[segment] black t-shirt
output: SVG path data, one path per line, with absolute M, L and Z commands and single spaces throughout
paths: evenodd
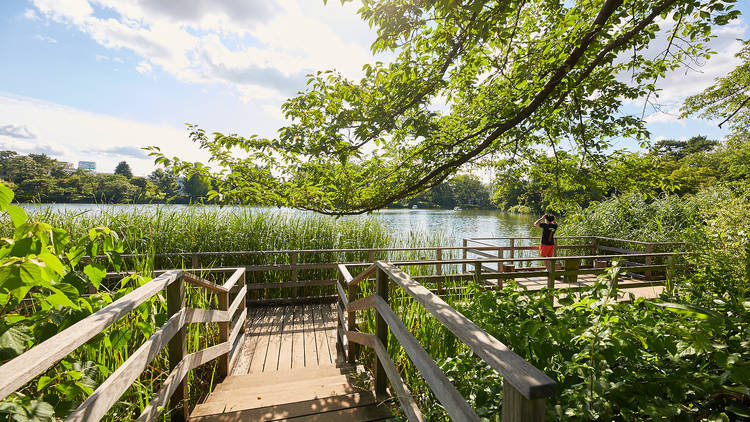
M 541 240 L 541 244 L 548 245 L 554 245 L 555 243 L 554 238 L 554 234 L 558 226 L 556 223 L 540 223 L 539 227 L 540 226 L 543 230 L 542 238 Z

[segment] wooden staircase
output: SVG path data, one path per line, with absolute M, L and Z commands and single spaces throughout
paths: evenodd
M 338 368 L 332 365 L 309 368 L 298 368 L 285 371 L 230 376 L 217 386 L 204 403 L 197 405 L 190 415 L 190 422 L 274 421 L 379 421 L 391 418 L 392 414 L 387 404 L 379 402 L 369 388 L 369 380 L 365 380 L 364 370 L 346 366 Z

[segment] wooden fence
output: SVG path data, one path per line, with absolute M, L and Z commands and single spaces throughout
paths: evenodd
M 68 417 L 67 421 L 92 421 L 101 419 L 148 367 L 163 348 L 168 347 L 170 371 L 160 390 L 156 393 L 139 417 L 138 421 L 149 421 L 159 416 L 168 404 L 173 409 L 182 404 L 182 414 L 173 413 L 177 418 L 187 419 L 187 384 L 185 379 L 189 371 L 217 358 L 219 376 L 227 376 L 239 355 L 238 341 L 245 330 L 247 312 L 245 276 L 244 267 L 217 271 L 232 271 L 231 275 L 222 286 L 181 270 L 168 271 L 19 356 L 0 366 L 0 401 L 49 369 L 55 364 L 145 302 L 166 290 L 168 320 L 125 361 Z M 186 325 L 195 323 L 219 323 L 219 344 L 188 354 L 186 350 Z M 210 291 L 218 296 L 218 310 L 191 308 L 185 306 L 185 284 Z
M 339 265 L 338 296 L 338 342 L 348 360 L 353 362 L 357 355 L 356 344 L 367 346 L 375 350 L 374 381 L 376 393 L 385 393 L 388 379 L 409 421 L 421 421 L 425 420 L 403 380 L 391 360 L 386 347 L 390 332 L 396 338 L 447 412 L 454 421 L 480 421 L 479 417 L 415 338 L 403 324 L 388 304 L 390 280 L 406 292 L 475 353 L 481 359 L 503 376 L 503 397 L 502 418 L 503 422 L 543 421 L 545 414 L 545 400 L 556 393 L 556 382 L 450 306 L 436 295 L 391 263 L 378 261 L 353 278 L 345 265 Z M 376 309 L 376 326 L 374 335 L 357 331 L 356 312 L 366 309 Z M 356 285 L 374 274 L 376 282 L 375 294 L 355 300 Z

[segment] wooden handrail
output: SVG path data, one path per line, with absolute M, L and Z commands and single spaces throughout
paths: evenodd
M 375 335 L 362 333 L 358 331 L 348 331 L 347 334 L 350 341 L 355 342 L 374 349 L 377 355 L 384 367 L 385 371 L 404 412 L 409 421 L 414 421 L 421 422 L 426 420 L 415 402 L 412 395 L 389 356 L 386 348 L 380 340 Z
M 6 363 L 0 367 L 0 400 L 5 398 L 79 347 L 104 330 L 122 317 L 181 277 L 183 272 L 178 270 L 168 272 L 136 289 L 128 294 L 45 341 Z
M 367 278 L 373 274 L 376 270 L 377 268 L 375 264 L 371 264 L 369 267 L 352 279 L 349 283 L 350 287 L 356 285 L 361 281 Z
M 507 380 L 525 397 L 530 400 L 552 396 L 556 391 L 556 382 L 522 358 L 510 349 L 446 303 L 436 295 L 412 279 L 408 275 L 392 264 L 382 261 L 378 261 L 377 266 L 385 272 L 391 280 L 397 284 L 474 352 Z
M 159 415 L 170 398 L 182 383 L 189 370 L 218 357 L 231 355 L 236 349 L 235 341 L 245 324 L 247 313 L 244 303 L 247 290 L 244 277 L 244 268 L 235 268 L 234 273 L 223 287 L 179 270 L 168 271 L 26 352 L 0 367 L 0 401 L 46 371 L 56 363 L 147 300 L 155 296 L 165 289 L 173 291 L 186 282 L 226 295 L 238 282 L 241 286 L 231 306 L 222 310 L 213 310 L 184 307 L 184 295 L 181 304 L 170 316 L 166 323 L 160 327 L 87 398 L 69 417 L 69 421 L 100 420 L 127 389 L 149 366 L 158 353 L 176 340 L 186 341 L 183 335 L 177 336 L 187 324 L 196 323 L 215 322 L 229 326 L 234 321 L 233 328 L 222 343 L 186 356 L 181 356 L 162 387 L 139 419 L 147 421 Z M 233 318 L 239 308 L 243 310 L 238 318 Z

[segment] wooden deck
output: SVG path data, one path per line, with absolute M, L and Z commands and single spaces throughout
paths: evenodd
M 300 368 L 310 368 L 335 365 L 337 360 L 336 339 L 336 312 L 333 303 L 310 303 L 294 305 L 261 306 L 248 309 L 247 331 L 245 343 L 240 356 L 231 375 L 270 373 Z

